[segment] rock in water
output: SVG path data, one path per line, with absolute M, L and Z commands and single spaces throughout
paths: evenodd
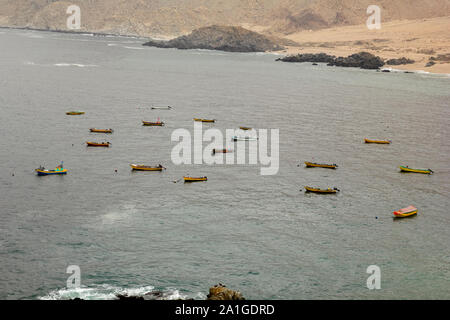
M 312 54 L 300 54 L 277 59 L 277 61 L 290 62 L 316 62 L 314 63 L 322 62 L 327 63 L 328 66 L 355 67 L 366 69 L 378 69 L 384 65 L 384 61 L 379 57 L 367 52 L 361 52 L 356 54 L 353 54 L 347 57 L 337 57 L 329 55 L 324 53 Z
M 142 45 L 163 48 L 194 49 L 202 49 L 217 50 L 235 52 L 254 52 L 277 51 L 285 49 L 272 39 L 258 33 L 240 27 L 230 26 L 212 26 L 195 29 L 191 34 L 183 36 L 167 41 L 156 41 L 152 40 Z
M 207 296 L 207 300 L 245 300 L 245 299 L 240 292 L 232 290 L 227 288 L 223 285 L 222 284 L 218 284 L 213 287 L 210 288 L 209 293 Z

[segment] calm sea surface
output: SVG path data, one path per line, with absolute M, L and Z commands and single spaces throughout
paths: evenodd
M 111 298 L 115 292 L 141 293 L 159 289 L 175 297 L 205 298 L 209 287 L 219 282 L 242 292 L 247 299 L 450 299 L 450 76 L 442 75 L 388 73 L 277 62 L 275 55 L 226 53 L 196 50 L 188 51 L 142 47 L 143 39 L 104 37 L 0 29 L 0 299 Z M 280 170 L 276 176 L 260 176 L 260 165 L 173 165 L 169 154 L 176 143 L 169 138 L 178 127 L 193 131 L 193 117 L 216 118 L 216 124 L 204 126 L 225 130 L 245 126 L 280 130 Z M 37 177 L 34 171 L 40 164 L 52 169 L 62 161 L 70 173 L 66 176 Z M 80 265 L 82 288 L 65 290 L 68 265 Z M 381 267 L 381 290 L 367 290 L 368 265 Z M 129 163 L 162 164 L 168 169 L 161 173 L 132 173 Z M 393 222 L 392 211 L 412 204 L 420 209 L 417 217 Z M 339 187 L 340 194 L 325 196 L 303 193 L 303 186 Z M 398 165 L 434 169 L 435 175 L 400 174 Z M 338 170 L 304 169 L 304 160 L 339 164 Z M 187 185 L 172 182 L 187 174 L 209 177 L 207 182 Z M 141 120 L 155 121 L 159 116 L 167 125 L 161 128 L 141 127 Z M 392 139 L 392 145 L 365 145 L 364 138 Z M 111 148 L 87 148 L 84 142 L 110 140 Z M 89 128 L 114 128 L 114 134 L 108 136 L 89 133 Z M 172 110 L 150 110 L 151 105 L 172 105 Z M 84 110 L 84 116 L 65 116 L 69 110 Z

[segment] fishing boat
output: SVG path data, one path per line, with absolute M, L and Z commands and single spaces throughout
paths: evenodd
M 92 128 L 91 127 L 90 132 L 97 133 L 105 133 L 109 134 L 113 133 L 113 129 L 98 129 Z
M 242 137 L 238 136 L 233 136 L 232 139 L 232 141 L 255 141 L 259 139 L 256 137 L 250 137 L 246 136 Z
M 86 113 L 82 111 L 70 111 L 65 113 L 67 114 L 65 115 L 82 115 Z
M 132 170 L 141 171 L 161 171 L 165 169 L 167 169 L 166 168 L 160 165 L 154 167 L 152 166 L 140 165 L 134 164 L 129 165 L 131 166 Z
M 47 170 L 43 167 L 41 166 L 35 170 L 38 176 L 55 175 L 63 175 L 67 174 L 67 169 L 64 169 L 62 164 L 61 164 L 53 170 Z
M 192 120 L 199 122 L 213 123 L 217 120 L 213 119 L 207 119 L 195 118 Z
M 417 173 L 426 174 L 430 174 L 434 173 L 433 170 L 429 169 L 416 169 L 410 168 L 407 166 L 401 166 L 399 167 L 402 173 L 403 172 Z
M 170 106 L 153 106 L 155 107 L 151 107 L 151 109 L 156 110 L 169 110 L 173 108 Z
M 213 149 L 212 152 L 213 154 L 220 153 L 230 153 L 234 151 L 230 149 Z
M 369 143 L 382 144 L 389 144 L 392 142 L 389 140 L 374 140 L 365 138 L 365 143 Z
M 240 129 L 245 131 L 252 130 L 252 128 L 248 127 L 242 127 L 241 125 Z
M 86 142 L 87 146 L 92 147 L 109 147 L 111 143 L 109 142 L 103 142 L 99 143 L 95 142 Z
M 333 188 L 323 189 L 317 188 L 305 186 L 306 192 L 310 192 L 324 194 L 333 194 L 339 192 L 340 190 L 336 188 L 331 189 Z
M 159 121 L 155 122 L 141 121 L 143 122 L 143 126 L 164 126 L 164 122 Z
M 418 210 L 418 209 L 413 206 L 409 206 L 409 207 L 398 210 L 393 212 L 394 218 L 400 218 L 409 217 L 417 214 Z
M 194 182 L 207 181 L 207 177 L 206 176 L 204 177 L 189 177 L 185 176 L 184 178 L 184 182 Z
M 317 167 L 326 168 L 335 169 L 339 166 L 335 164 L 321 164 L 309 162 L 305 161 L 304 164 L 305 162 L 306 167 Z

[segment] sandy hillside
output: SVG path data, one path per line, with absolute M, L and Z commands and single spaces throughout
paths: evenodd
M 395 21 L 383 23 L 381 30 L 370 30 L 364 25 L 348 26 L 324 29 L 313 31 L 302 31 L 285 36 L 289 39 L 299 43 L 300 47 L 290 47 L 284 52 L 289 54 L 300 53 L 314 53 L 323 52 L 340 56 L 347 55 L 361 51 L 367 51 L 386 59 L 405 57 L 416 61 L 417 63 L 392 67 L 396 69 L 423 70 L 435 73 L 450 73 L 450 61 L 437 61 L 433 67 L 425 67 L 431 57 L 435 57 L 441 54 L 450 54 L 450 16 L 428 19 Z

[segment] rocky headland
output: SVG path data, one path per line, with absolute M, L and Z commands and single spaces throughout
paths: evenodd
M 153 40 L 143 44 L 149 46 L 163 48 L 192 49 L 202 49 L 217 50 L 233 52 L 256 52 L 277 51 L 285 49 L 275 40 L 261 34 L 246 29 L 241 27 L 229 26 L 211 26 L 197 29 L 188 35 L 181 36 L 168 41 L 161 41 Z

